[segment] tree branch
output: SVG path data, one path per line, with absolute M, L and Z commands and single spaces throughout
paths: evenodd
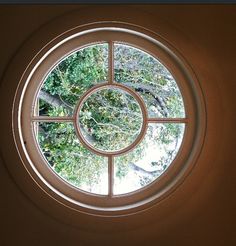
M 73 108 L 66 103 L 65 101 L 61 100 L 59 96 L 54 96 L 43 90 L 40 90 L 39 94 L 39 98 L 46 102 L 52 106 L 56 107 L 60 107 L 60 106 L 64 108 L 70 112 L 68 113 L 72 113 L 73 112 Z M 86 139 L 91 143 L 95 143 L 95 138 L 88 133 L 87 132 L 81 124 L 80 126 L 81 130 Z
M 129 167 L 133 170 L 138 172 L 146 176 L 151 176 L 155 178 L 156 176 L 157 178 L 158 172 L 157 170 L 153 171 L 148 171 L 145 169 L 144 169 L 133 163 L 129 163 Z
M 139 83 L 138 83 L 124 82 L 126 83 L 121 83 L 129 87 L 133 87 L 136 91 L 145 93 L 151 95 L 162 110 L 165 117 L 169 116 L 168 115 L 168 112 L 165 104 L 162 98 L 156 94 L 153 93 L 153 88 L 150 86 Z
M 69 111 L 71 114 L 73 110 L 71 106 L 70 106 L 66 103 L 60 99 L 60 97 L 56 95 L 52 95 L 47 92 L 43 90 L 40 90 L 39 94 L 39 98 L 46 102 L 52 106 L 57 107 L 62 107 Z

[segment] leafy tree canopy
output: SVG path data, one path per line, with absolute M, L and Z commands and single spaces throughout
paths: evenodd
M 38 97 L 38 114 L 46 116 L 69 116 L 73 114 L 79 100 L 84 93 L 95 85 L 108 80 L 108 44 L 95 44 L 82 49 L 70 55 L 56 65 L 48 75 L 41 88 Z M 79 116 L 79 126 L 84 136 L 91 145 L 100 150 L 109 151 L 119 150 L 131 144 L 139 135 L 142 124 L 142 114 L 139 106 L 134 97 L 122 90 L 109 88 L 95 92 L 84 101 Z M 73 124 L 68 122 L 39 122 L 37 134 L 39 144 L 44 155 L 50 165 L 59 175 L 70 183 L 84 190 L 101 194 L 107 194 L 107 184 L 108 176 L 107 157 L 96 155 L 83 146 L 77 138 Z M 181 94 L 174 79 L 167 69 L 155 58 L 140 50 L 127 45 L 115 44 L 114 51 L 114 75 L 115 81 L 131 88 L 142 97 L 145 103 L 150 117 L 170 117 L 184 117 L 184 108 Z M 153 123 L 148 126 L 147 134 L 141 143 L 128 153 L 114 158 L 115 172 L 115 186 L 117 187 L 127 179 L 136 177 L 136 183 L 132 189 L 137 189 L 149 183 L 163 173 L 176 155 L 183 135 L 184 124 L 170 123 Z M 116 187 L 117 193 L 125 192 Z

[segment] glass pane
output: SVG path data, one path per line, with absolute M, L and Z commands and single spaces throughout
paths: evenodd
M 140 133 L 143 121 L 142 117 L 142 113 L 139 105 L 135 98 L 123 90 L 115 88 L 109 89 L 102 89 L 94 93 L 87 98 L 83 104 L 79 116 L 79 125 L 86 140 L 94 147 L 100 150 L 107 151 L 117 151 L 123 149 L 133 143 Z
M 123 84 L 132 88 L 141 95 L 145 102 L 149 113 L 149 117 L 185 117 L 184 105 L 182 97 L 176 82 L 171 74 L 164 65 L 152 56 L 146 53 L 141 50 L 128 45 L 120 44 L 115 44 L 114 51 L 114 65 L 115 81 Z
M 38 95 L 38 115 L 53 116 L 68 116 L 72 114 L 75 106 L 82 94 L 92 87 L 94 85 L 98 83 L 107 81 L 108 73 L 108 44 L 97 44 L 88 46 L 75 52 L 64 59 L 56 66 L 53 69 L 48 75 L 41 88 Z
M 106 157 L 97 156 L 82 146 L 78 140 L 72 123 L 35 123 L 34 127 L 37 140 L 41 150 L 48 163 L 55 172 L 62 178 L 72 185 L 86 191 L 98 194 L 108 194 L 108 161 Z
M 180 123 L 163 123 L 165 124 L 150 123 L 148 127 L 147 133 L 141 144 L 137 146 L 134 150 L 124 155 L 120 156 L 114 158 L 114 194 L 122 194 L 134 191 L 146 186 L 157 178 L 166 171 L 169 166 L 170 166 L 178 151 L 182 141 L 184 132 L 185 124 Z

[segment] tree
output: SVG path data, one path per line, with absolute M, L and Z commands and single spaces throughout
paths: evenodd
M 88 46 L 70 55 L 60 62 L 48 75 L 42 86 L 38 96 L 39 106 L 39 115 L 54 116 L 65 116 L 72 115 L 78 101 L 84 93 L 95 85 L 108 80 L 108 44 L 97 44 Z M 114 53 L 114 75 L 116 83 L 122 83 L 141 95 L 147 106 L 149 117 L 184 117 L 184 108 L 181 95 L 174 79 L 167 69 L 153 57 L 142 51 L 127 45 L 115 44 Z M 140 108 L 135 99 L 130 95 L 121 90 L 113 89 L 105 89 L 92 94 L 84 103 L 79 115 L 80 127 L 84 136 L 95 148 L 112 151 L 124 148 L 135 140 L 139 133 L 142 122 L 142 116 Z M 57 173 L 69 182 L 83 189 L 94 192 L 105 193 L 102 187 L 97 191 L 97 184 L 106 178 L 107 168 L 107 158 L 93 154 L 80 143 L 77 137 L 72 123 L 64 122 L 53 123 L 39 122 L 38 140 L 42 151 L 48 162 Z M 140 186 L 149 183 L 161 174 L 169 165 L 177 152 L 183 132 L 183 124 L 176 124 L 167 123 L 163 124 L 150 124 L 145 138 L 136 148 L 127 154 L 117 157 L 115 161 L 115 175 L 118 180 L 124 178 L 131 170 L 137 174 Z M 150 145 L 158 145 L 160 150 L 155 161 L 151 161 L 149 169 L 139 165 L 140 160 L 148 151 Z

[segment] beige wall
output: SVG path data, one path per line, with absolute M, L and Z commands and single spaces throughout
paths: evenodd
M 95 221 L 88 219 L 86 229 L 66 224 L 52 217 L 26 195 L 19 187 L 15 179 L 8 170 L 8 165 L 17 166 L 22 164 L 14 160 L 0 161 L 0 192 L 1 196 L 0 205 L 0 245 L 104 245 L 138 245 L 185 246 L 198 245 L 230 246 L 236 245 L 235 225 L 236 215 L 236 200 L 235 196 L 236 186 L 235 133 L 234 127 L 235 123 L 236 59 L 236 6 L 226 5 L 209 6 L 205 5 L 177 5 L 145 5 L 141 6 L 128 6 L 139 11 L 146 11 L 148 15 L 152 16 L 149 21 L 154 29 L 176 46 L 191 65 L 197 76 L 205 97 L 207 116 L 207 130 L 203 148 L 196 166 L 184 183 L 174 194 L 156 207 L 151 213 L 147 212 L 133 217 L 118 220 L 100 219 L 97 228 L 89 225 Z M 1 79 L 11 63 L 13 56 L 26 40 L 43 25 L 54 18 L 71 10 L 80 8 L 85 6 L 62 5 L 34 6 L 0 6 L 1 47 L 0 72 Z M 10 116 L 11 108 L 6 108 L 3 102 L 8 95 L 4 85 L 5 81 L 1 80 L 1 122 L 10 122 L 9 117 L 4 118 L 5 114 Z M 15 150 L 14 145 L 1 144 L 1 154 Z M 1 128 L 1 139 L 7 139 L 9 132 Z M 138 227 L 134 225 L 145 216 L 147 222 Z M 107 223 L 110 225 L 109 232 L 102 227 Z M 117 12 L 117 7 L 113 5 L 110 15 L 112 16 L 112 11 Z M 121 225 L 117 231 L 116 223 Z

